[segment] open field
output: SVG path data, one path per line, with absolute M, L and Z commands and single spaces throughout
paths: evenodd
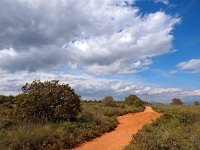
M 2 101 L 0 105 L 0 150 L 10 149 L 13 150 L 22 150 L 20 149 L 29 150 L 55 150 L 76 148 L 81 148 L 82 144 L 87 147 L 89 145 L 87 149 L 92 148 L 91 144 L 97 149 L 104 147 L 107 149 L 117 146 L 117 148 L 126 146 L 125 149 L 130 150 L 200 150 L 200 105 L 194 104 L 198 106 L 190 106 L 182 105 L 178 99 L 175 99 L 173 105 L 151 105 L 156 112 L 148 108 L 145 112 L 142 112 L 146 103 L 140 100 L 135 95 L 131 95 L 125 98 L 125 101 L 116 101 L 110 96 L 106 97 L 100 101 L 80 101 L 81 110 L 74 120 L 64 120 L 55 122 L 53 121 L 44 121 L 40 118 L 40 122 L 36 122 L 23 120 L 17 120 L 16 116 L 12 114 L 17 107 L 18 102 L 11 100 Z M 160 113 L 164 114 L 161 117 L 151 124 L 145 125 L 160 116 Z M 89 140 L 96 139 L 93 141 L 87 143 Z M 31 106 L 35 104 L 33 103 L 27 107 Z M 126 136 L 122 135 L 126 132 Z M 118 143 L 111 142 L 112 140 Z M 136 112 L 140 113 L 132 114 Z M 34 101 L 38 99 L 33 99 Z
M 111 132 L 105 134 L 89 142 L 87 142 L 82 145 L 76 149 L 74 150 L 118 150 L 122 149 L 127 145 L 129 144 L 132 138 L 132 134 L 133 134 L 137 133 L 139 129 L 140 129 L 146 124 L 150 123 L 160 117 L 161 114 L 154 111 L 151 107 L 147 106 L 146 107 L 145 111 L 141 112 L 133 113 L 129 113 L 129 114 L 117 117 L 119 124 L 115 130 Z
M 133 137 L 132 143 L 125 149 L 130 150 L 199 150 L 200 148 L 200 106 L 187 106 L 157 105 L 153 105 L 154 110 L 164 113 L 164 115 L 158 120 L 152 124 L 151 125 L 147 125 Z
M 92 139 L 103 134 L 104 133 L 112 130 L 116 127 L 118 123 L 115 116 L 123 115 L 128 113 L 133 112 L 143 111 L 143 107 L 128 106 L 122 102 L 115 102 L 118 104 L 114 107 L 105 106 L 100 102 L 81 102 L 82 107 L 82 111 L 79 115 L 76 121 L 72 121 L 59 123 L 46 123 L 42 124 L 24 123 L 22 124 L 6 119 L 6 114 L 11 110 L 10 105 L 0 105 L 0 149 L 12 149 L 16 150 L 23 149 L 60 149 L 64 148 L 66 149 L 71 148 L 80 144 L 84 142 Z

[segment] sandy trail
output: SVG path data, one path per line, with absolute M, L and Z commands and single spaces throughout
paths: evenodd
M 134 134 L 146 124 L 150 123 L 162 115 L 159 113 L 154 111 L 150 106 L 146 106 L 146 108 L 144 112 L 135 113 L 131 113 L 126 115 L 117 117 L 119 124 L 115 130 L 110 132 L 106 133 L 100 137 L 97 138 L 89 142 L 87 142 L 83 144 L 79 147 L 78 147 L 73 150 L 120 150 L 122 149 L 131 142 L 132 138 L 133 133 Z

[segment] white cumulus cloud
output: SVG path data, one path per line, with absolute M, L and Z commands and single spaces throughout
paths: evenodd
M 170 3 L 169 0 L 155 0 L 155 2 L 159 3 L 160 2 L 166 5 L 168 5 Z
M 102 98 L 103 96 L 110 95 L 120 99 L 130 94 L 136 94 L 144 98 L 148 96 L 149 100 L 167 101 L 173 97 L 181 96 L 182 98 L 199 96 L 199 90 L 194 91 L 172 88 L 159 88 L 148 86 L 140 86 L 123 80 L 113 79 L 105 79 L 102 75 L 107 75 L 132 73 L 136 73 L 147 69 L 153 62 L 154 57 L 173 52 L 173 41 L 174 37 L 172 32 L 176 24 L 180 23 L 180 18 L 170 15 L 163 11 L 143 14 L 135 4 L 135 0 L 130 0 L 126 1 L 120 0 L 33 0 L 0 0 L 0 74 L 1 78 L 0 83 L 0 94 L 16 94 L 20 91 L 20 87 L 26 82 L 31 82 L 35 79 L 48 80 L 58 79 L 62 82 L 70 84 L 82 96 L 88 98 Z M 168 4 L 168 0 L 163 0 L 163 4 Z M 72 73 L 73 71 L 82 72 L 77 74 Z M 90 74 L 98 74 L 99 78 Z M 185 68 L 183 63 L 180 67 Z M 189 70 L 199 70 L 190 68 Z
M 67 74 L 63 72 L 48 72 L 48 73 L 41 71 L 35 72 L 19 71 L 21 72 L 9 73 L 4 71 L 0 71 L 0 74 L 3 79 L 0 83 L 0 93 L 8 95 L 11 94 L 17 94 L 21 92 L 21 88 L 26 82 L 30 83 L 34 80 L 39 80 L 43 81 L 50 80 L 55 80 L 59 79 L 61 83 L 67 83 L 75 89 L 77 93 L 81 95 L 83 99 L 100 99 L 108 95 L 114 96 L 117 99 L 123 99 L 130 94 L 135 94 L 142 98 L 143 100 L 159 102 L 165 103 L 169 103 L 172 98 L 177 97 L 181 98 L 184 100 L 197 100 L 200 95 L 200 90 L 187 90 L 176 88 L 163 88 L 147 86 L 141 86 L 137 84 L 131 82 L 127 82 L 122 80 L 101 78 L 92 76 L 88 74 L 73 73 Z
M 200 73 L 200 59 L 190 59 L 192 60 L 180 62 L 177 66 L 179 69 L 185 71 L 193 73 Z
M 35 71 L 51 67 L 52 68 L 62 65 L 70 67 L 76 67 L 84 69 L 87 72 L 91 72 L 101 74 L 133 73 L 147 69 L 149 65 L 153 64 L 152 58 L 156 56 L 165 54 L 171 52 L 173 49 L 172 43 L 173 39 L 172 31 L 174 27 L 181 19 L 170 15 L 160 11 L 148 14 L 142 14 L 136 6 L 134 8 L 134 1 L 130 0 L 126 2 L 121 0 L 86 0 L 79 1 L 77 0 L 70 0 L 66 1 L 60 0 L 54 0 L 50 1 L 44 0 L 19 0 L 11 1 L 1 0 L 0 11 L 0 38 L 0 51 L 4 51 L 0 55 L 1 60 L 0 69 L 8 70 L 13 72 L 23 70 Z M 14 55 L 10 56 L 11 50 Z

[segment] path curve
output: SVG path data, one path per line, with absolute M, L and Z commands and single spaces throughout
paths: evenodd
M 117 117 L 119 124 L 114 131 L 113 131 L 106 133 L 103 135 L 94 139 L 94 140 L 87 142 L 83 144 L 79 147 L 78 147 L 73 150 L 120 150 L 122 149 L 131 142 L 132 138 L 133 133 L 134 134 L 146 124 L 150 123 L 160 117 L 162 115 L 159 113 L 154 111 L 150 106 L 146 106 L 146 108 L 144 112 L 134 113 L 132 113 L 125 115 Z

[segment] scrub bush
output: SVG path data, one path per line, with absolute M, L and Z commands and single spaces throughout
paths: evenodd
M 54 80 L 52 81 L 48 81 L 44 82 L 38 81 L 34 81 L 30 84 L 26 83 L 22 88 L 22 93 L 16 96 L 16 104 L 14 112 L 14 116 L 18 119 L 17 120 L 23 121 L 34 122 L 56 122 L 74 120 L 78 114 L 81 110 L 80 98 L 68 84 L 59 84 L 59 81 Z

